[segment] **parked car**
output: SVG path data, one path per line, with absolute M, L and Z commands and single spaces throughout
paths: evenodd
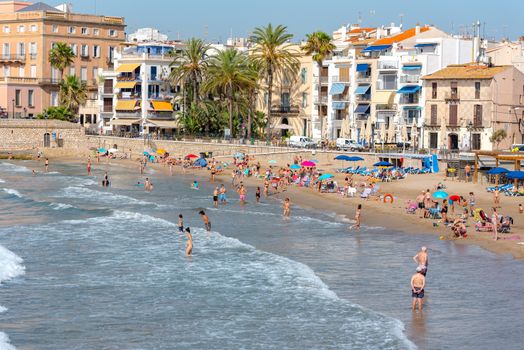
M 351 151 L 360 151 L 364 150 L 364 147 L 360 144 L 354 140 L 350 139 L 342 138 L 337 138 L 336 141 L 336 146 L 338 150 L 342 150 L 346 151 L 350 150 Z
M 316 147 L 316 143 L 310 138 L 303 136 L 290 136 L 289 140 L 288 141 L 288 145 L 292 147 L 310 148 L 314 148 Z

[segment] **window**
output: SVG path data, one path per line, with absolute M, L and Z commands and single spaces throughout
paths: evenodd
M 475 99 L 480 99 L 480 95 L 481 83 L 479 82 L 475 82 Z
M 72 76 L 76 75 L 76 70 L 75 66 L 71 65 L 69 68 L 69 75 Z
M 21 90 L 17 89 L 15 91 L 15 105 L 17 106 L 21 106 Z
M 113 80 L 111 79 L 105 79 L 104 82 L 104 94 L 112 94 L 113 92 Z
M 474 112 L 473 125 L 476 127 L 480 127 L 482 126 L 483 110 L 483 106 L 481 105 L 474 105 Z
M 458 95 L 458 86 L 457 82 L 451 82 L 451 96 L 452 98 L 456 98 Z
M 308 104 L 307 98 L 308 100 L 308 94 L 305 92 L 303 92 L 302 95 L 302 107 L 305 108 L 307 107 L 307 102 Z
M 103 101 L 103 112 L 112 112 L 113 106 L 113 98 L 104 98 Z
M 431 114 L 430 125 L 437 125 L 438 123 L 438 109 L 436 104 L 432 104 L 431 107 Z
M 85 27 L 82 27 L 81 30 L 81 34 L 84 35 L 88 35 L 89 33 L 89 29 Z
M 81 67 L 80 77 L 81 81 L 87 81 L 87 67 Z
M 437 99 L 437 89 L 438 85 L 437 82 L 433 82 L 432 85 L 432 99 Z
M 72 26 L 69 26 L 67 32 L 69 34 L 74 34 L 76 31 L 76 27 Z
M 382 89 L 385 90 L 396 90 L 397 88 L 397 76 L 393 74 L 385 74 L 381 76 L 382 85 Z
M 307 68 L 302 68 L 301 71 L 300 76 L 302 84 L 306 84 L 307 82 Z
M 457 126 L 458 107 L 458 105 L 454 104 L 450 104 L 449 107 L 449 125 L 452 126 Z
M 19 71 L 18 76 L 20 77 L 24 77 L 25 75 L 25 68 L 24 66 L 20 66 L 19 69 Z
M 3 27 L 3 32 L 6 33 L 10 33 L 10 26 L 7 26 L 7 25 Z
M 471 135 L 471 141 L 472 145 L 471 146 L 472 150 L 480 150 L 481 148 L 481 134 L 475 133 Z
M 111 63 L 114 57 L 114 52 L 115 48 L 112 46 L 111 45 L 108 49 L 108 59 Z
M 58 106 L 58 92 L 56 91 L 51 91 L 50 98 L 50 105 L 53 106 Z
M 150 69 L 150 79 L 152 80 L 156 80 L 157 78 L 157 66 L 151 66 Z
M 24 33 L 25 31 L 25 25 L 20 25 L 17 27 L 17 31 L 21 33 Z
M 32 32 L 37 32 L 38 30 L 38 26 L 36 25 L 31 25 L 30 30 Z
M 93 57 L 95 58 L 99 58 L 100 56 L 100 46 L 98 45 L 94 45 L 93 48 Z
M 31 65 L 30 68 L 30 74 L 31 78 L 36 78 L 37 72 L 37 66 L 35 65 Z
M 28 107 L 34 107 L 34 90 L 28 90 Z
M 4 43 L 3 46 L 3 56 L 8 58 L 10 55 L 10 44 L 8 43 Z
M 77 56 L 78 52 L 77 48 L 77 44 L 71 44 L 71 48 L 75 56 Z
M 429 134 L 430 142 L 429 147 L 432 149 L 436 149 L 438 146 L 438 133 L 432 132 L 430 133 Z
M 96 79 L 98 76 L 98 67 L 93 67 L 92 72 L 92 79 L 95 80 L 96 80 Z
M 117 31 L 113 29 L 109 29 L 111 30 L 108 30 L 108 34 L 110 37 L 114 37 L 117 36 Z
M 81 56 L 84 57 L 89 57 L 89 49 L 88 45 L 82 45 L 81 48 Z
M 3 71 L 4 78 L 5 77 L 9 77 L 10 75 L 10 67 L 8 66 L 4 66 Z
M 94 30 L 93 28 L 93 34 L 96 36 L 100 35 L 99 34 L 99 29 L 95 28 Z
M 52 28 L 52 32 L 54 33 L 58 33 L 58 26 L 57 25 L 53 25 Z
M 32 59 L 36 59 L 37 51 L 37 44 L 36 42 L 32 42 L 29 44 L 29 48 L 30 58 Z
M 18 42 L 17 49 L 17 53 L 19 57 L 21 57 L 25 56 L 25 43 L 21 42 L 19 44 Z

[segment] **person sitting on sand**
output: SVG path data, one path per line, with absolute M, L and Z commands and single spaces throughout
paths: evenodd
M 411 279 L 412 303 L 412 309 L 415 310 L 418 303 L 418 310 L 422 310 L 423 306 L 424 290 L 426 281 L 424 276 L 422 273 L 422 268 L 417 266 L 416 272 Z
M 192 255 L 193 245 L 193 239 L 189 228 L 188 226 L 185 230 L 185 233 L 188 240 L 186 243 L 186 250 L 185 252 L 186 256 L 190 256 Z

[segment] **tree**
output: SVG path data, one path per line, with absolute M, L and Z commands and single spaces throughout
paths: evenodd
M 80 80 L 75 76 L 67 75 L 65 79 L 60 82 L 59 101 L 60 105 L 65 107 L 72 113 L 76 115 L 78 113 L 79 107 L 85 104 L 87 99 L 87 93 L 86 84 Z
M 307 40 L 305 44 L 301 49 L 308 55 L 312 55 L 312 59 L 316 62 L 320 71 L 322 66 L 322 62 L 333 53 L 335 46 L 332 42 L 330 36 L 326 33 L 321 31 L 317 31 L 307 35 Z M 318 95 L 319 99 L 318 108 L 318 114 L 320 121 L 321 138 L 322 138 L 323 128 L 323 118 L 321 115 L 321 85 L 319 81 L 318 88 Z M 319 76 L 320 79 L 320 73 Z
M 293 50 L 289 42 L 294 36 L 287 32 L 287 27 L 280 25 L 274 27 L 269 23 L 266 27 L 256 27 L 250 37 L 250 41 L 254 44 L 252 51 L 252 57 L 259 65 L 267 81 L 268 94 L 267 117 L 267 123 L 266 128 L 268 141 L 271 136 L 271 108 L 273 84 L 274 75 L 284 72 L 288 72 L 294 74 L 298 73 L 299 62 L 297 58 L 298 53 Z
M 490 138 L 490 142 L 498 144 L 497 145 L 497 149 L 499 149 L 499 145 L 501 141 L 505 139 L 507 137 L 507 133 L 504 129 L 500 129 L 493 132 Z
M 233 113 L 236 93 L 242 90 L 256 85 L 256 80 L 257 76 L 249 68 L 249 63 L 247 55 L 232 48 L 227 49 L 219 52 L 211 58 L 207 70 L 207 77 L 202 87 L 203 91 L 221 96 L 225 96 L 228 102 L 229 125 L 232 135 L 234 135 L 233 122 Z
M 37 119 L 63 120 L 66 121 L 73 121 L 74 117 L 74 116 L 70 111 L 70 110 L 63 106 L 59 106 L 53 107 L 53 106 L 46 109 L 40 114 L 37 115 Z
M 55 44 L 53 48 L 50 50 L 48 60 L 52 67 L 60 71 L 61 80 L 64 78 L 64 70 L 72 64 L 74 59 L 75 55 L 73 51 L 70 46 L 62 42 L 60 42 Z
M 185 43 L 185 47 L 179 51 L 174 51 L 171 53 L 173 60 L 170 65 L 173 69 L 170 74 L 171 84 L 175 86 L 182 83 L 185 89 L 190 86 L 192 89 L 193 104 L 199 102 L 199 88 L 208 65 L 207 56 L 207 52 L 210 48 L 210 46 L 204 43 L 201 39 L 191 38 Z

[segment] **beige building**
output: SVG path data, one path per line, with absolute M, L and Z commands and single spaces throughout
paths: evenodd
M 524 130 L 522 121 L 524 117 L 524 74 L 512 66 L 492 66 L 476 65 L 451 65 L 430 75 L 423 77 L 425 98 L 425 118 L 424 147 L 432 149 L 458 151 L 508 149 L 514 143 L 522 143 Z M 498 146 L 490 141 L 493 132 L 501 129 L 506 130 L 507 136 Z
M 125 26 L 123 17 L 102 16 L 72 13 L 70 6 L 52 7 L 43 3 L 35 3 L 16 1 L 1 1 L 0 9 L 0 108 L 6 111 L 10 117 L 34 117 L 48 107 L 58 104 L 58 84 L 61 74 L 51 67 L 48 61 L 49 52 L 55 43 L 66 42 L 73 50 L 75 57 L 73 63 L 64 73 L 77 76 L 88 85 L 90 100 L 87 105 L 87 112 L 80 110 L 81 122 L 96 122 L 97 107 L 95 103 L 97 91 L 97 80 L 100 69 L 106 69 L 112 65 L 115 49 L 125 38 Z
M 312 57 L 302 54 L 298 57 L 300 64 L 297 76 L 286 73 L 274 76 L 274 82 L 272 99 L 271 103 L 272 121 L 272 127 L 275 133 L 278 133 L 283 136 L 288 135 L 312 136 L 311 115 L 313 106 L 312 91 L 313 85 Z M 258 96 L 257 105 L 257 110 L 262 111 L 267 111 L 268 95 L 266 86 L 264 86 Z M 301 50 L 299 45 L 293 45 L 290 49 L 300 53 Z

